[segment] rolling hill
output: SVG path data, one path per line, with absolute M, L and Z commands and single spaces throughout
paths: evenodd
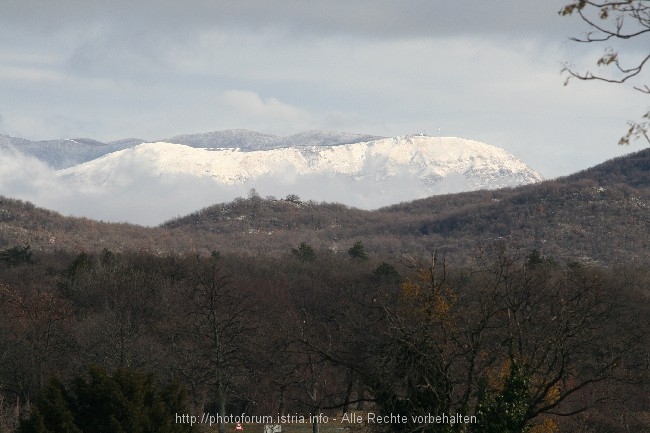
M 460 138 L 417 135 L 391 138 L 327 131 L 310 131 L 285 137 L 275 137 L 243 129 L 173 137 L 167 141 L 135 144 L 132 139 L 103 143 L 82 139 L 32 143 L 10 138 L 0 143 L 0 189 L 4 194 L 27 200 L 68 215 L 83 216 L 99 220 L 134 223 L 154 226 L 168 219 L 215 203 L 226 202 L 245 195 L 253 188 L 264 197 L 304 196 L 316 201 L 335 202 L 363 209 L 371 209 L 438 194 L 516 186 L 540 181 L 542 176 L 505 150 L 480 142 Z
M 153 228 L 124 224 L 108 224 L 82 218 L 68 218 L 21 201 L 4 198 L 0 200 L 0 248 L 28 244 L 38 250 L 145 250 L 160 254 L 189 252 L 230 251 L 248 254 L 285 254 L 303 240 L 321 252 L 344 253 L 357 240 L 363 241 L 369 253 L 377 255 L 421 254 L 434 248 L 452 257 L 472 257 L 480 246 L 496 242 L 506 242 L 526 250 L 537 249 L 558 259 L 600 263 L 644 262 L 650 258 L 650 149 L 610 161 L 571 176 L 518 187 L 435 196 L 371 211 L 365 211 L 339 204 L 302 201 L 295 196 L 285 200 L 265 199 L 252 192 L 249 197 L 211 206 Z

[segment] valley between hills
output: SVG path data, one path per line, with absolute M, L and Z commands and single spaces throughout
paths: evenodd
M 298 416 L 310 421 L 312 431 L 330 431 L 321 420 L 352 413 L 399 421 L 381 425 L 343 426 L 346 431 L 439 432 L 506 432 L 549 432 L 605 431 L 619 433 L 650 430 L 649 392 L 650 312 L 650 155 L 649 149 L 609 161 L 567 177 L 512 187 L 439 195 L 369 210 L 292 195 L 264 198 L 254 189 L 234 200 L 213 204 L 153 227 L 65 216 L 23 200 L 0 196 L 0 430 L 23 433 L 57 431 L 63 420 L 79 431 L 92 431 L 98 425 L 119 425 L 126 431 L 137 431 L 144 422 L 167 426 L 167 432 L 215 431 L 177 421 L 210 416 Z M 220 423 L 219 431 L 236 433 L 236 424 Z M 262 429 L 255 423 L 240 428 Z
M 245 196 L 226 203 L 215 204 L 150 228 L 124 223 L 106 223 L 83 218 L 64 217 L 55 212 L 36 207 L 30 203 L 5 197 L 0 200 L 0 247 L 29 244 L 33 249 L 42 251 L 69 250 L 94 252 L 106 248 L 116 251 L 147 251 L 157 255 L 197 252 L 204 254 L 214 250 L 251 254 L 284 254 L 301 242 L 307 242 L 318 250 L 344 254 L 356 240 L 363 240 L 369 253 L 377 255 L 422 254 L 434 249 L 450 256 L 471 256 L 480 245 L 502 240 L 526 250 L 537 249 L 558 258 L 602 264 L 621 263 L 644 263 L 650 255 L 650 151 L 646 150 L 607 162 L 571 176 L 518 187 L 440 195 L 385 207 L 374 211 L 361 210 L 341 204 L 317 202 L 292 194 L 283 198 L 262 197 L 253 189 Z

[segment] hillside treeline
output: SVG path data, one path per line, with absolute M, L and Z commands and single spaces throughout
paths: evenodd
M 437 252 L 413 258 L 367 255 L 362 242 L 348 245 L 345 255 L 312 248 L 306 241 L 278 255 L 249 255 L 213 252 L 204 254 L 100 253 L 33 253 L 27 245 L 3 249 L 0 261 L 0 432 L 191 431 L 187 425 L 175 422 L 174 414 L 294 415 L 335 414 L 356 410 L 405 416 L 405 422 L 369 426 L 395 432 L 640 432 L 650 428 L 649 398 L 650 344 L 648 337 L 650 270 L 632 265 L 606 268 L 548 257 L 536 250 L 519 250 L 499 240 L 477 252 L 469 265 L 451 265 L 452 260 Z M 442 414 L 475 417 L 472 423 L 429 423 L 422 420 Z
M 251 255 L 281 255 L 304 240 L 318 250 L 328 250 L 345 258 L 347 247 L 357 239 L 363 239 L 370 254 L 378 257 L 399 255 L 404 253 L 422 255 L 434 246 L 457 264 L 469 265 L 478 245 L 503 240 L 529 250 L 537 249 L 564 261 L 575 260 L 599 265 L 645 264 L 650 258 L 650 149 L 613 160 L 572 176 L 515 188 L 435 196 L 371 211 L 365 211 L 334 203 L 318 203 L 290 194 L 284 198 L 261 197 L 252 189 L 247 197 L 211 206 L 154 227 L 99 222 L 83 218 L 64 217 L 54 212 L 36 207 L 31 203 L 0 197 L 0 248 L 9 248 L 15 245 L 30 244 L 34 250 L 53 253 L 58 250 L 95 252 L 107 248 L 117 251 L 142 251 L 163 257 L 172 254 L 209 253 L 217 244 L 222 251 Z

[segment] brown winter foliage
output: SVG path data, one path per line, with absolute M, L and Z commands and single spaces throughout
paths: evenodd
M 650 151 L 644 151 L 569 177 L 520 188 L 434 197 L 374 211 L 363 211 L 339 205 L 287 199 L 262 198 L 257 195 L 213 206 L 154 228 L 70 218 L 16 200 L 0 198 L 0 429 L 12 432 L 23 418 L 38 426 L 27 408 L 52 389 L 51 378 L 69 385 L 90 366 L 110 372 L 137 371 L 154 374 L 164 386 L 179 382 L 186 389 L 192 413 L 253 414 L 336 414 L 353 410 L 414 416 L 457 412 L 478 417 L 478 425 L 440 425 L 412 422 L 379 426 L 395 432 L 622 432 L 650 430 L 648 318 L 650 314 Z
M 518 188 L 438 196 L 372 211 L 364 211 L 337 204 L 260 197 L 253 193 L 247 198 L 212 206 L 154 228 L 146 228 L 128 224 L 109 224 L 81 218 L 68 218 L 21 201 L 0 197 L 0 248 L 29 244 L 34 251 L 54 251 L 58 250 L 98 252 L 106 248 L 116 252 L 139 251 L 160 255 L 195 252 L 206 255 L 214 250 L 236 252 L 252 255 L 282 254 L 304 242 L 317 250 L 344 255 L 354 242 L 362 239 L 368 253 L 377 255 L 424 254 L 434 248 L 459 260 L 473 257 L 480 246 L 502 239 L 527 250 L 537 249 L 560 259 L 604 264 L 619 263 L 642 263 L 650 258 L 650 149 L 614 160 L 575 175 Z

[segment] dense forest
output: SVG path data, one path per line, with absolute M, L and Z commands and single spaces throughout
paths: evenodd
M 389 429 L 406 432 L 641 431 L 648 428 L 648 366 L 649 271 L 633 266 L 602 268 L 577 262 L 561 263 L 536 251 L 524 252 L 499 241 L 481 252 L 472 266 L 454 267 L 439 255 L 389 262 L 367 258 L 362 241 L 351 245 L 346 257 L 314 252 L 306 243 L 281 256 L 248 256 L 228 254 L 156 256 L 149 253 L 33 254 L 27 247 L 3 250 L 0 289 L 0 378 L 3 396 L 1 423 L 3 431 L 35 432 L 82 431 L 185 431 L 189 426 L 173 422 L 175 413 L 268 415 L 337 413 L 366 410 L 409 417 L 456 413 L 476 416 L 476 423 L 428 424 L 413 422 L 390 424 Z M 89 429 L 93 425 L 114 425 L 103 430 Z
M 304 416 L 367 413 L 405 417 L 389 423 L 368 423 L 367 429 L 397 432 L 637 432 L 650 430 L 650 336 L 650 271 L 647 266 L 650 248 L 650 151 L 643 151 L 568 177 L 519 188 L 434 197 L 370 212 L 327 203 L 313 203 L 292 195 L 281 199 L 256 195 L 213 206 L 153 228 L 65 217 L 18 200 L 0 199 L 0 432 L 168 432 L 201 431 L 203 426 L 179 422 L 177 414 Z M 430 421 L 442 415 L 468 417 L 469 422 Z M 235 431 L 232 424 L 217 423 L 219 431 Z

